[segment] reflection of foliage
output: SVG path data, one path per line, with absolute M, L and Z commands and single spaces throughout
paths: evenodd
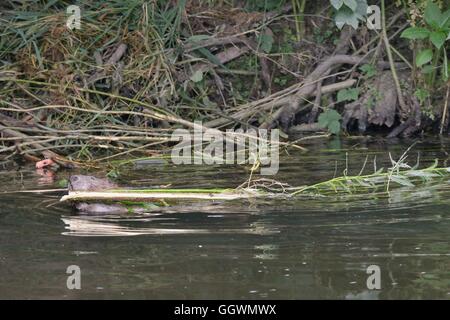
M 450 287 L 450 279 L 443 279 L 437 275 L 435 274 L 424 274 L 418 279 L 414 280 L 414 283 L 416 283 L 422 286 L 428 286 L 434 289 L 444 289 L 444 290 Z

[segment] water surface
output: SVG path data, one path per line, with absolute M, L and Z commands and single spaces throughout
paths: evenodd
M 61 194 L 10 193 L 17 190 L 58 188 L 56 181 L 68 176 L 71 172 L 59 172 L 55 178 L 41 176 L 29 166 L 0 170 L 0 298 L 49 298 L 200 299 L 419 299 L 423 298 L 450 299 L 450 188 L 447 180 L 414 188 L 393 190 L 389 196 L 373 197 L 366 196 L 351 200 L 343 198 L 327 198 L 280 200 L 237 201 L 224 203 L 190 204 L 178 211 L 144 216 L 80 216 L 68 206 L 57 203 Z M 411 141 L 394 141 L 390 143 L 375 139 L 351 139 L 345 140 L 314 141 L 308 153 L 294 152 L 283 154 L 279 174 L 273 178 L 297 186 L 322 181 L 341 173 L 347 164 L 349 174 L 358 174 L 368 154 L 367 171 L 372 170 L 375 155 L 379 167 L 389 165 L 388 151 L 396 159 L 411 145 Z M 248 178 L 248 168 L 231 166 L 153 166 L 122 169 L 120 181 L 135 187 L 168 185 L 193 188 L 235 187 Z M 408 158 L 409 164 L 415 164 L 418 153 L 423 167 L 439 158 L 446 167 L 450 140 L 427 142 L 414 145 Z M 70 264 L 81 267 L 81 290 L 68 290 L 66 269 Z M 378 265 L 381 271 L 381 290 L 367 290 L 367 269 L 369 265 Z

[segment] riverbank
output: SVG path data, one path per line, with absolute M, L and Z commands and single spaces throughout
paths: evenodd
M 99 166 L 110 160 L 158 156 L 169 153 L 173 145 L 170 134 L 177 128 L 193 129 L 196 121 L 201 121 L 202 130 L 240 128 L 282 129 L 284 141 L 323 132 L 332 135 L 375 134 L 391 137 L 447 134 L 448 86 L 444 79 L 445 60 L 434 59 L 433 84 L 422 68 L 415 65 L 414 57 L 430 42 L 413 41 L 402 36 L 409 26 L 426 27 L 429 20 L 424 3 L 410 4 L 406 7 L 389 4 L 383 12 L 386 18 L 381 30 L 372 30 L 361 20 L 357 30 L 346 24 L 340 31 L 336 26 L 336 11 L 327 0 L 318 1 L 301 6 L 301 1 L 268 1 L 263 5 L 257 1 L 147 1 L 107 2 L 83 1 L 80 10 L 80 29 L 67 27 L 67 21 L 76 11 L 67 12 L 67 4 L 63 1 L 52 2 L 43 8 L 36 0 L 21 4 L 2 4 L 0 55 L 0 159 L 10 161 L 19 157 L 35 163 L 47 158 L 64 167 Z M 442 43 L 439 53 L 446 48 Z M 437 17 L 435 10 L 430 16 Z

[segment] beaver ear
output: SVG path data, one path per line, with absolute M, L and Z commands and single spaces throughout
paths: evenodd
M 73 176 L 69 179 L 73 181 L 78 181 L 79 179 L 79 177 L 77 176 Z

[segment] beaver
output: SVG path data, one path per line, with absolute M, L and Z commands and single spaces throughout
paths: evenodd
M 115 189 L 119 186 L 108 179 L 103 179 L 92 176 L 82 175 L 74 175 L 69 177 L 68 187 L 69 191 L 98 191 Z
M 78 202 L 74 205 L 79 212 L 87 214 L 116 214 L 139 213 L 143 213 L 155 208 L 155 206 L 148 205 L 144 206 L 126 205 L 118 203 L 117 204 L 97 203 L 88 203 Z M 69 191 L 102 191 L 116 189 L 120 188 L 117 184 L 105 178 L 104 179 L 85 175 L 74 175 L 69 177 L 68 188 Z

